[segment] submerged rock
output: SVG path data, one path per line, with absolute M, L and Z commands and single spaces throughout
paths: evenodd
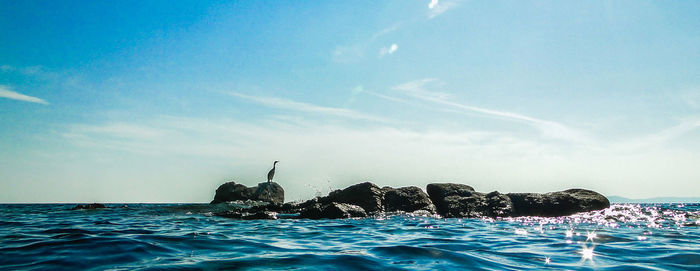
M 384 198 L 384 202 L 383 202 L 385 211 L 390 212 L 398 211 L 409 212 L 413 212 L 421 210 L 427 211 L 428 213 L 433 214 L 436 212 L 436 208 L 426 193 L 418 187 L 412 186 L 404 187 L 394 189 L 389 187 L 381 188 L 385 191 Z
M 276 220 L 277 218 L 277 212 L 263 211 L 262 212 L 250 213 L 243 216 L 242 219 L 247 220 L 265 219 L 272 220 Z
M 79 204 L 70 209 L 73 210 L 90 210 L 97 209 L 108 208 L 103 204 L 97 203 L 93 203 L 91 204 Z
M 228 182 L 218 186 L 214 199 L 210 204 L 214 204 L 231 201 L 239 201 L 251 200 L 282 204 L 284 203 L 284 189 L 278 184 L 274 182 L 264 182 L 255 187 L 247 187 L 244 185 L 233 182 Z
M 226 210 L 228 211 L 214 213 L 215 216 L 230 218 L 247 220 L 251 220 L 264 219 L 273 220 L 277 219 L 277 213 L 269 211 L 260 211 L 254 212 L 239 210 Z
M 345 218 L 362 217 L 366 217 L 367 215 L 366 211 L 361 207 L 356 205 L 341 203 L 332 202 L 328 204 L 323 205 L 317 204 L 305 209 L 301 212 L 299 216 L 300 218 L 317 219 L 338 219 Z

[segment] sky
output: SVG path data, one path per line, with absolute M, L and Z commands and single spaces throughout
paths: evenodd
M 700 196 L 700 25 L 698 1 L 305 1 L 0 1 L 0 202 L 209 202 L 217 186 L 229 180 L 251 186 L 264 181 L 273 161 L 279 160 L 274 181 L 284 186 L 287 200 L 302 200 L 362 181 L 371 181 L 380 186 L 419 186 L 434 182 L 465 183 L 482 192 L 546 192 L 578 187 L 630 198 Z

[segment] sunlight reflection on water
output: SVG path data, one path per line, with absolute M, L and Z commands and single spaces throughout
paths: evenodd
M 296 220 L 292 219 L 241 221 L 211 216 L 212 205 L 168 205 L 130 204 L 128 209 L 112 205 L 109 209 L 89 211 L 71 211 L 68 205 L 26 205 L 4 206 L 0 210 L 0 269 L 51 269 L 55 270 L 96 269 L 211 269 L 251 268 L 256 269 L 300 269 L 324 270 L 342 267 L 359 270 L 419 269 L 425 270 L 444 269 L 538 270 L 544 267 L 556 269 L 575 269 L 593 266 L 599 270 L 629 268 L 670 269 L 691 269 L 697 267 L 700 257 L 699 205 L 614 205 L 608 209 L 562 217 L 539 217 L 455 219 L 409 215 L 386 215 L 363 219 L 331 220 Z

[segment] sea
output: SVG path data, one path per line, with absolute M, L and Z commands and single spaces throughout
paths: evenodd
M 238 220 L 213 216 L 227 204 L 108 204 L 106 209 L 86 210 L 70 210 L 76 204 L 0 204 L 0 270 L 385 270 L 676 270 L 700 270 L 700 204 L 614 204 L 608 209 L 555 218 L 529 217 L 495 219 L 487 218 L 462 219 L 398 214 L 391 214 L 359 219 L 317 220 L 297 219 L 281 216 L 276 220 Z

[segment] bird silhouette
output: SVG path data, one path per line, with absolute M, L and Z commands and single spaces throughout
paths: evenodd
M 267 176 L 268 180 L 268 182 L 269 184 L 272 180 L 274 176 L 275 172 L 276 163 L 280 162 L 278 161 L 274 161 L 273 166 L 273 168 L 269 171 Z

